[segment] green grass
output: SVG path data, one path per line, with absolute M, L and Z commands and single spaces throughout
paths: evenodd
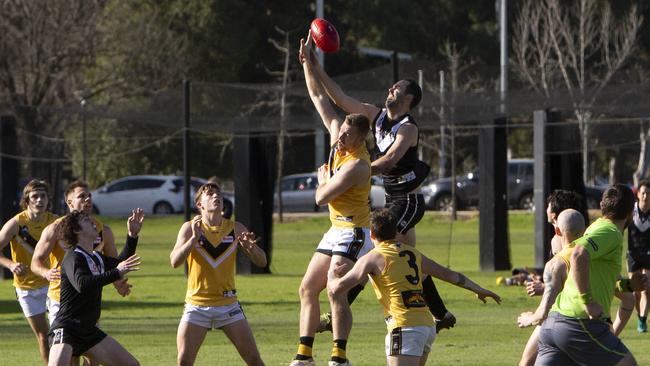
M 438 281 L 438 287 L 448 307 L 459 318 L 455 329 L 443 331 L 435 341 L 429 365 L 511 365 L 517 362 L 531 329 L 520 330 L 516 326 L 516 317 L 521 311 L 534 309 L 539 300 L 527 298 L 521 287 L 496 287 L 495 278 L 508 272 L 479 272 L 478 255 L 478 219 L 472 218 L 451 223 L 443 217 L 427 214 L 418 227 L 419 249 L 442 264 L 463 272 L 478 283 L 499 293 L 505 301 L 499 306 L 493 303 L 482 304 L 466 291 Z M 120 298 L 110 286 L 105 289 L 101 327 L 118 340 L 145 365 L 174 365 L 176 356 L 176 329 L 181 316 L 185 290 L 185 280 L 182 269 L 172 269 L 169 265 L 168 256 L 182 221 L 180 217 L 155 218 L 148 217 L 142 232 L 138 252 L 143 258 L 142 270 L 130 276 L 134 292 L 127 298 Z M 297 289 L 309 259 L 328 224 L 326 216 L 274 225 L 273 275 L 237 276 L 237 284 L 239 295 L 256 338 L 261 354 L 267 365 L 287 365 L 297 349 L 299 304 Z M 17 303 L 10 281 L 0 281 L 0 349 L 2 353 L 2 365 L 38 365 L 39 361 L 36 343 Z M 354 325 L 348 345 L 348 354 L 355 366 L 385 364 L 383 345 L 385 329 L 380 308 L 371 289 L 367 288 L 353 305 Z M 528 214 L 510 214 L 511 262 L 516 266 L 533 265 L 534 217 Z M 196 365 L 237 365 L 242 363 L 234 348 L 219 330 L 209 333 L 199 353 Z M 644 351 L 649 335 L 639 335 L 635 329 L 635 316 L 621 335 L 625 343 L 635 355 L 639 364 L 650 364 L 650 355 Z M 314 354 L 320 365 L 330 358 L 331 333 L 316 336 Z M 118 237 L 118 248 L 122 246 L 125 233 L 125 220 L 106 220 Z M 327 308 L 325 294 L 320 301 Z

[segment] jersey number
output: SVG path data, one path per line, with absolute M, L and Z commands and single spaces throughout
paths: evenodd
M 416 257 L 413 252 L 406 250 L 399 253 L 400 258 L 401 257 L 408 256 L 409 258 L 407 262 L 410 268 L 412 268 L 414 271 L 415 276 L 411 275 L 406 275 L 405 277 L 410 283 L 414 285 L 418 284 L 420 280 L 419 275 L 419 270 L 416 261 Z

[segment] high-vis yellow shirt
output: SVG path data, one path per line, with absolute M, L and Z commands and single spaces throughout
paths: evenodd
M 237 246 L 234 229 L 234 221 L 223 218 L 219 226 L 211 227 L 202 222 L 202 228 L 204 233 L 194 245 L 187 258 L 188 270 L 188 281 L 185 301 L 189 304 L 199 306 L 224 306 L 236 302 L 235 273 Z
M 46 212 L 37 220 L 32 220 L 26 210 L 21 212 L 14 217 L 18 224 L 19 228 L 18 234 L 10 240 L 11 256 L 13 261 L 24 264 L 28 267 L 27 274 L 22 276 L 14 275 L 13 286 L 24 290 L 41 288 L 48 285 L 48 281 L 44 278 L 35 274 L 29 269 L 36 244 L 37 244 L 42 232 L 46 226 L 53 222 L 58 217 L 50 212 Z
M 389 331 L 397 327 L 412 326 L 434 326 L 433 318 L 425 302 L 422 292 L 422 284 L 423 276 L 421 270 L 422 254 L 412 246 L 403 245 L 395 241 L 386 241 L 378 244 L 371 252 L 377 252 L 385 258 L 385 267 L 380 275 L 371 275 L 370 277 L 378 299 L 384 308 L 384 312 L 387 317 L 387 326 Z
M 352 160 L 360 160 L 368 165 L 368 178 L 366 184 L 351 187 L 343 193 L 332 200 L 329 204 L 330 219 L 333 227 L 345 228 L 364 227 L 369 227 L 370 206 L 369 205 L 369 195 L 371 186 L 370 179 L 370 157 L 365 144 L 353 151 L 349 151 L 344 155 L 339 151 L 337 145 L 332 146 L 328 166 L 330 179 L 340 170 L 342 166 Z
M 66 244 L 59 240 L 57 240 L 52 249 L 49 256 L 50 268 L 61 269 L 61 264 L 66 253 Z M 101 252 L 104 246 L 103 232 L 104 224 L 98 219 L 94 217 L 90 217 L 98 233 L 98 235 L 93 244 L 94 250 Z M 56 302 L 60 302 L 60 280 L 54 280 L 50 282 L 47 297 Z M 57 226 L 65 216 L 57 219 L 54 222 Z

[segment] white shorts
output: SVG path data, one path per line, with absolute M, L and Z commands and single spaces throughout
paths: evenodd
M 316 251 L 328 255 L 339 255 L 355 261 L 370 251 L 373 247 L 370 237 L 370 230 L 367 228 L 341 228 L 331 227 L 324 235 L 318 246 Z
M 60 302 L 55 301 L 48 297 L 47 296 L 46 305 L 47 303 L 48 318 L 49 324 L 52 325 L 60 308 Z
M 46 299 L 48 290 L 48 285 L 37 289 L 25 289 L 15 288 L 17 297 L 25 317 L 31 317 L 37 315 L 42 314 L 46 312 Z
M 198 306 L 189 304 L 185 304 L 184 311 L 181 321 L 183 321 L 202 327 L 209 329 L 219 329 L 237 321 L 247 319 L 239 302 L 234 303 L 229 305 L 212 307 L 208 306 Z
M 419 357 L 426 353 L 430 352 L 432 344 L 436 336 L 436 331 L 435 326 L 417 326 L 413 327 L 397 327 L 387 334 L 385 340 L 385 348 L 387 356 L 397 356 L 402 355 L 415 356 Z

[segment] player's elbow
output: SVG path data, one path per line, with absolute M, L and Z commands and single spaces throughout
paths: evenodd
M 182 262 L 173 255 L 173 252 L 170 256 L 170 263 L 172 267 L 172 268 L 176 268 L 180 266 Z
M 329 203 L 329 201 L 328 197 L 324 194 L 317 191 L 315 197 L 315 204 L 319 206 L 325 205 Z

